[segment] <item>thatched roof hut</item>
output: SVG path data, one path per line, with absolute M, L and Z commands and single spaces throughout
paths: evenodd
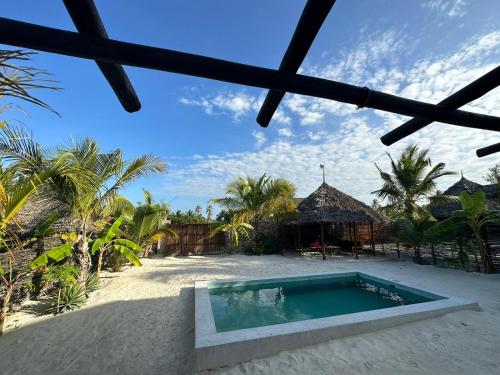
M 298 224 L 313 223 L 363 223 L 372 222 L 381 223 L 385 221 L 383 216 L 378 213 L 367 205 L 323 182 L 319 188 L 298 204 L 298 208 L 299 214 L 294 222 Z
M 319 230 L 321 250 L 325 260 L 325 250 L 328 228 L 337 227 L 336 232 L 342 232 L 349 236 L 349 241 L 352 245 L 353 252 L 358 258 L 358 250 L 362 241 L 361 232 L 366 233 L 365 240 L 369 240 L 371 245 L 372 251 L 375 252 L 374 233 L 374 224 L 384 224 L 385 218 L 367 205 L 323 182 L 315 191 L 306 198 L 299 201 L 297 207 L 298 213 L 295 219 L 287 224 L 296 226 L 297 239 L 296 244 L 296 248 L 302 248 L 302 238 L 301 231 L 309 228 L 309 231 Z
M 432 215 L 437 218 L 442 219 L 450 217 L 454 211 L 461 209 L 461 204 L 458 198 L 462 192 L 466 192 L 470 194 L 474 194 L 479 189 L 483 190 L 486 193 L 488 209 L 491 210 L 500 211 L 500 205 L 498 192 L 498 186 L 493 184 L 491 185 L 482 185 L 467 179 L 462 176 L 459 181 L 458 181 L 443 192 L 443 195 L 457 198 L 455 200 L 437 205 L 431 208 Z

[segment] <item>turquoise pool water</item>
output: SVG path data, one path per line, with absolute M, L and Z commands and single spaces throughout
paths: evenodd
M 223 332 L 291 322 L 353 313 L 432 301 L 445 298 L 440 296 L 417 290 L 359 273 L 350 273 L 343 275 L 321 276 L 300 278 L 300 277 L 243 282 L 214 282 L 209 284 L 209 293 L 217 332 Z

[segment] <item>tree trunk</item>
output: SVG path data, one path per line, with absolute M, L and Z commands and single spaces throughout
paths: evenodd
M 434 245 L 435 244 L 431 243 L 431 252 L 433 263 L 435 266 L 437 262 L 436 260 L 436 256 L 435 252 Z
M 420 264 L 421 264 L 420 249 L 418 246 L 415 246 L 414 249 L 415 263 Z
M 478 245 L 483 264 L 484 269 L 484 273 L 493 273 L 494 271 L 492 262 L 490 256 L 481 236 L 477 230 L 476 232 L 476 238 Z
M 0 335 L 2 335 L 7 316 L 9 309 L 9 305 L 12 294 L 13 293 L 14 285 L 13 283 L 10 283 L 7 287 L 4 299 L 3 298 L 2 306 L 0 312 Z
M 96 277 L 98 280 L 100 276 L 100 272 L 102 267 L 102 261 L 104 253 L 104 251 L 100 250 L 99 251 L 98 256 L 98 260 L 96 270 Z
M 76 260 L 80 269 L 80 273 L 78 279 L 79 283 L 84 283 L 87 277 L 91 264 L 91 258 L 88 249 L 87 233 L 86 228 L 82 228 L 80 232 L 79 238 L 76 244 L 75 249 Z
M 400 246 L 399 242 L 396 242 L 396 247 L 398 259 L 400 259 Z

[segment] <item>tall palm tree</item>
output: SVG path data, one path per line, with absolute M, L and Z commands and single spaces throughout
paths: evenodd
M 145 203 L 135 208 L 131 217 L 126 222 L 125 230 L 127 237 L 142 247 L 144 252 L 144 256 L 148 255 L 153 244 L 163 238 L 170 237 L 177 237 L 177 233 L 166 226 L 166 222 L 169 212 L 169 208 L 167 202 L 158 203 L 154 203 L 153 199 L 149 191 L 144 190 Z
M 375 164 L 383 181 L 383 185 L 380 189 L 373 192 L 377 197 L 388 200 L 388 205 L 384 207 L 392 212 L 396 212 L 401 217 L 405 217 L 409 219 L 416 217 L 426 217 L 428 213 L 421 205 L 428 202 L 433 203 L 447 199 L 441 195 L 436 195 L 436 181 L 439 177 L 456 174 L 454 172 L 446 171 L 444 163 L 440 162 L 433 166 L 431 160 L 428 155 L 429 150 L 419 150 L 418 146 L 413 145 L 407 147 L 396 162 L 389 153 L 388 155 L 391 162 L 391 173 L 382 171 L 379 166 Z
M 212 202 L 220 205 L 229 211 L 235 213 L 238 222 L 253 222 L 255 230 L 260 220 L 283 214 L 294 209 L 295 205 L 293 198 L 296 190 L 294 185 L 285 179 L 281 178 L 272 178 L 264 174 L 258 178 L 248 177 L 244 178 L 240 177 L 229 183 L 225 191 L 226 197 L 212 200 Z
M 80 281 L 85 280 L 90 266 L 90 255 L 88 249 L 88 227 L 92 220 L 100 215 L 118 199 L 125 199 L 118 194 L 122 188 L 139 178 L 164 171 L 166 165 L 158 157 L 151 155 L 143 155 L 131 161 L 124 160 L 121 150 L 117 149 L 109 153 L 102 153 L 97 143 L 89 137 L 79 142 L 60 148 L 59 154 L 66 156 L 71 168 L 68 173 L 53 177 L 51 181 L 55 198 L 67 206 L 71 215 L 78 222 L 78 238 L 75 244 L 76 259 L 81 269 L 80 276 Z
M 16 230 L 19 225 L 16 220 L 16 216 L 26 203 L 36 192 L 53 174 L 57 172 L 56 168 L 60 167 L 60 161 L 54 163 L 54 169 L 47 170 L 37 175 L 27 176 L 17 170 L 15 164 L 4 168 L 3 164 L 4 158 L 0 158 L 0 249 L 8 254 L 8 264 L 5 270 L 0 263 L 0 283 L 4 285 L 5 291 L 0 309 L 0 335 L 2 334 L 8 311 L 11 297 L 15 286 L 20 279 L 29 271 L 25 270 L 15 270 L 13 265 L 15 260 L 17 250 L 21 249 L 26 245 L 16 236 Z
M 41 100 L 30 93 L 34 90 L 43 89 L 59 90 L 59 88 L 54 85 L 54 81 L 49 78 L 50 76 L 48 72 L 31 66 L 26 66 L 26 61 L 29 61 L 33 53 L 19 50 L 0 50 L 0 100 L 6 97 L 18 99 L 37 105 L 55 112 L 51 107 Z M 0 105 L 0 114 L 11 107 L 11 103 Z M 0 126 L 6 126 L 6 121 L 0 121 Z

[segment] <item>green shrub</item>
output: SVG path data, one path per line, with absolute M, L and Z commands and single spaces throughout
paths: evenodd
M 80 272 L 80 270 L 77 266 L 69 264 L 54 266 L 47 267 L 46 271 L 42 275 L 41 279 L 42 285 L 46 286 L 50 284 L 55 284 L 59 289 L 65 287 L 71 286 L 77 284 L 77 278 Z
M 88 274 L 86 279 L 85 282 L 85 290 L 87 294 L 96 290 L 99 288 L 99 281 L 96 273 L 92 273 Z
M 121 254 L 121 253 L 114 251 L 109 254 L 109 255 L 106 260 L 107 265 L 110 267 L 113 272 L 120 272 L 127 262 L 127 261 L 126 257 Z
M 259 243 L 263 249 L 263 253 L 270 254 L 279 253 L 280 241 L 278 236 L 273 234 L 263 234 L 260 238 Z
M 53 292 L 46 301 L 46 308 L 44 309 L 44 313 L 57 315 L 61 313 L 74 310 L 79 308 L 83 306 L 86 301 L 85 286 L 77 284 L 75 285 L 69 285 L 61 288 Z

